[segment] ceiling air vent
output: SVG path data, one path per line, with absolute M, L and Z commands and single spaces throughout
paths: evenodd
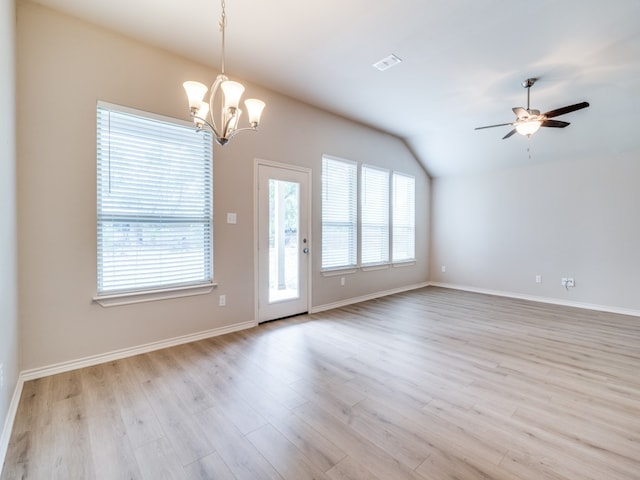
M 388 56 L 373 64 L 372 66 L 380 71 L 384 71 L 402 62 L 400 58 L 393 54 Z

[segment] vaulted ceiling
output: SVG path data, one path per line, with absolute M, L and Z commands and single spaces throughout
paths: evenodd
M 316 106 L 402 137 L 433 177 L 462 174 L 541 162 L 568 160 L 597 156 L 609 157 L 623 151 L 640 150 L 640 135 L 634 118 L 640 109 L 640 0 L 321 0 L 227 0 L 227 72 Z M 219 0 L 37 0 L 37 2 L 218 68 L 220 63 Z M 502 141 L 510 126 L 477 131 L 473 127 L 514 121 L 513 106 L 526 106 L 526 91 L 520 84 L 529 77 L 540 78 L 531 91 L 531 107 L 544 111 L 587 100 L 592 107 L 558 118 L 572 123 L 567 129 L 543 128 L 530 139 L 517 135 Z M 392 53 L 403 59 L 399 65 L 380 73 L 372 64 Z

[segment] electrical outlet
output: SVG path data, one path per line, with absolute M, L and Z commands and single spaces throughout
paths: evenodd
M 226 306 L 226 296 L 225 294 L 221 294 L 219 297 L 219 306 Z
M 561 280 L 561 285 L 568 289 L 570 287 L 575 287 L 575 282 L 574 278 L 570 278 L 564 277 Z
M 538 284 L 542 283 L 542 279 L 541 275 L 536 275 L 535 280 L 536 283 Z
M 446 271 L 446 266 L 444 265 L 442 265 L 441 269 L 442 273 L 445 273 Z
M 341 277 L 340 281 L 340 285 L 343 286 L 345 286 L 345 277 Z

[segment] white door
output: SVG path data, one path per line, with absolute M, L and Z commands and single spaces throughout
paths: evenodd
M 257 235 L 258 239 L 257 310 L 258 323 L 307 312 L 308 303 L 310 251 L 309 212 L 310 201 L 309 197 L 310 171 L 296 167 L 257 161 Z

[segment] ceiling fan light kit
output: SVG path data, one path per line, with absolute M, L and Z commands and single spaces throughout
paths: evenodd
M 203 101 L 208 89 L 204 84 L 194 81 L 186 81 L 183 85 L 188 98 L 191 117 L 198 129 L 206 128 L 212 131 L 218 144 L 222 146 L 228 143 L 231 138 L 241 131 L 254 131 L 258 129 L 262 112 L 265 106 L 263 101 L 256 99 L 248 99 L 244 101 L 248 115 L 249 127 L 239 128 L 239 121 L 242 111 L 238 106 L 245 89 L 243 85 L 237 82 L 229 80 L 225 73 L 225 33 L 226 23 L 225 0 L 221 1 L 222 12 L 219 24 L 222 38 L 221 59 L 221 73 L 217 77 L 211 87 L 208 101 Z M 214 106 L 219 106 L 220 114 L 220 124 L 216 123 L 214 116 Z M 219 91 L 223 92 L 222 97 L 217 101 Z
M 541 121 L 537 120 L 528 121 L 522 122 L 516 125 L 516 131 L 520 134 L 526 136 L 530 136 L 534 133 L 538 131 L 541 125 Z
M 563 128 L 571 124 L 568 122 L 556 120 L 551 120 L 552 118 L 585 108 L 590 106 L 588 102 L 584 102 L 555 109 L 541 114 L 539 110 L 530 108 L 530 89 L 536 82 L 538 78 L 529 78 L 522 83 L 522 86 L 527 89 L 527 108 L 515 107 L 512 109 L 517 118 L 514 122 L 478 127 L 474 128 L 477 130 L 502 126 L 510 126 L 514 127 L 511 131 L 504 136 L 503 139 L 509 138 L 516 133 L 529 137 L 540 129 L 541 127 Z

